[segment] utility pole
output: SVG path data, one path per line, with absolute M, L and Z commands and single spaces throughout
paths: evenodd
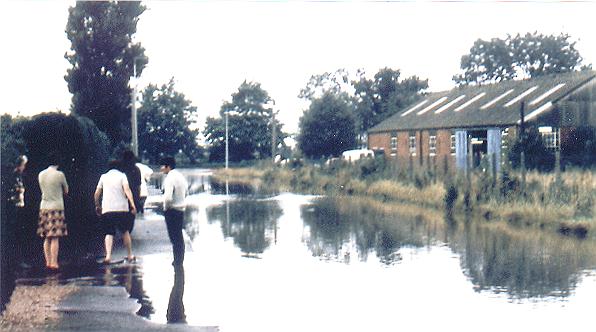
M 271 148 L 272 152 L 272 159 L 273 163 L 275 163 L 276 151 L 276 133 L 275 116 L 275 112 L 273 109 L 272 114 L 272 144 Z
M 138 59 L 147 59 L 143 56 L 135 56 L 133 59 L 133 76 L 134 80 L 131 99 L 131 149 L 134 154 L 138 157 L 138 131 L 137 114 L 136 101 L 138 81 L 137 74 L 137 68 L 136 64 Z
M 228 135 L 228 111 L 226 108 L 225 113 L 225 168 L 227 171 L 228 167 L 229 152 Z

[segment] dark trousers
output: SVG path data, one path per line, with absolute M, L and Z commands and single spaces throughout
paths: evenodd
M 165 219 L 169 238 L 172 244 L 173 248 L 173 257 L 174 255 L 173 265 L 182 265 L 184 260 L 185 248 L 183 236 L 182 232 L 184 212 L 177 210 L 173 209 L 169 209 L 164 212 Z

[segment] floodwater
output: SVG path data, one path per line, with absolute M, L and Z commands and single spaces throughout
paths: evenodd
M 558 331 L 579 328 L 592 331 L 595 325 L 591 316 L 596 306 L 596 241 L 592 238 L 582 240 L 534 229 L 517 229 L 512 226 L 480 220 L 445 222 L 441 214 L 412 207 L 379 203 L 368 199 L 319 197 L 287 193 L 271 196 L 256 195 L 245 188 L 235 187 L 229 195 L 221 192 L 222 187 L 210 187 L 205 173 L 186 173 L 195 188 L 204 187 L 206 191 L 189 196 L 185 230 L 193 250 L 187 253 L 183 269 L 174 270 L 171 266 L 171 251 L 142 256 L 142 264 L 90 272 L 90 284 L 123 285 L 144 307 L 137 313 L 157 323 L 182 322 L 198 326 L 219 326 L 221 331 L 428 331 Z M 157 212 L 147 211 L 145 218 L 155 218 Z M 69 281 L 87 279 L 74 276 Z
M 270 197 L 247 194 L 214 194 L 207 192 L 189 196 L 186 230 L 192 244 L 192 252 L 187 253 L 182 277 L 173 273 L 164 277 L 164 268 L 171 260 L 171 253 L 143 257 L 143 294 L 151 301 L 152 311 L 148 319 L 161 323 L 168 322 L 168 309 L 179 315 L 182 310 L 189 325 L 219 326 L 222 331 L 386 331 L 411 330 L 483 331 L 560 330 L 574 328 L 595 328 L 591 316 L 596 304 L 596 245 L 593 239 L 580 240 L 538 230 L 516 229 L 506 225 L 464 220 L 448 223 L 430 214 L 418 214 L 402 209 L 408 217 L 383 211 L 383 205 L 353 198 L 335 199 L 286 193 Z

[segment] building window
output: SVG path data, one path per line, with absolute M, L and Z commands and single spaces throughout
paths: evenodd
M 409 151 L 411 155 L 416 155 L 416 138 L 415 133 L 410 133 L 409 136 L 408 144 L 409 148 Z
M 450 137 L 450 152 L 451 154 L 455 154 L 456 152 L 456 136 L 453 132 Z
M 547 148 L 552 150 L 556 150 L 560 148 L 560 129 L 558 128 L 546 127 L 539 127 L 539 131 L 542 137 L 544 143 Z
M 397 133 L 392 133 L 390 141 L 391 155 L 396 155 L 397 153 Z
M 436 135 L 430 135 L 429 138 L 429 155 L 432 156 L 436 155 L 436 146 L 437 140 Z

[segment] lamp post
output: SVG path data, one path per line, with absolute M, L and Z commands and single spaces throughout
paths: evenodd
M 275 100 L 271 100 L 272 104 L 271 105 L 272 114 L 271 121 L 272 131 L 271 146 L 272 162 L 275 163 L 276 149 L 276 136 L 275 115 Z
M 228 111 L 226 108 L 225 113 L 225 168 L 227 171 L 228 167 L 229 152 L 228 135 Z
M 131 148 L 136 157 L 138 154 L 138 129 L 137 116 L 136 99 L 138 82 L 137 75 L 137 69 L 136 64 L 138 59 L 147 59 L 143 56 L 135 56 L 133 59 L 133 72 L 134 82 L 132 91 L 131 102 Z

